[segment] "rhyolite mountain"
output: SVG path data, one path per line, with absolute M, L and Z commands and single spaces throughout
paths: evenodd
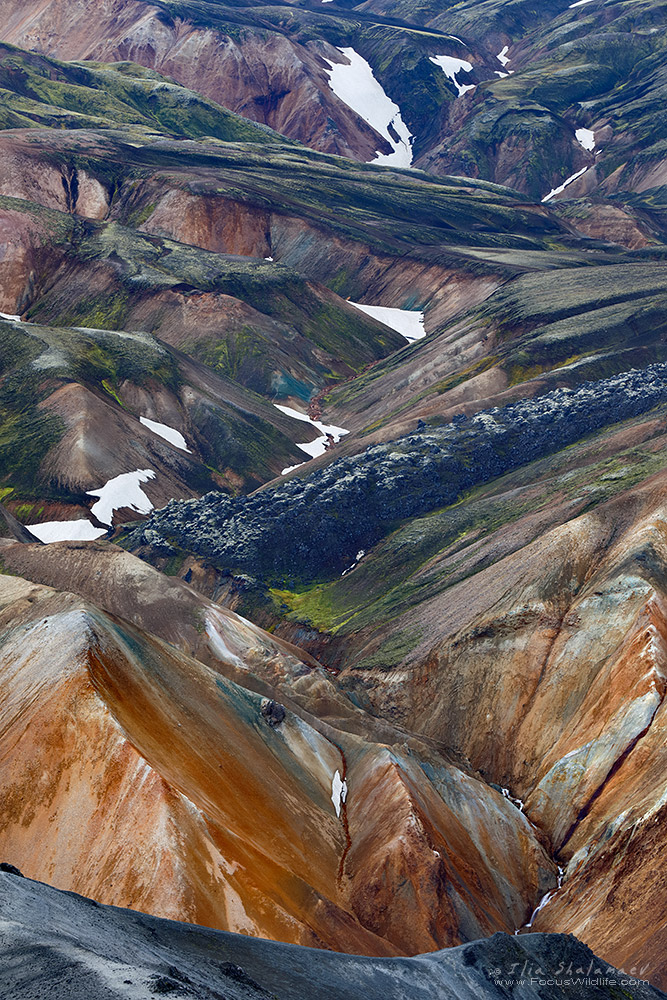
M 492 970 L 604 963 L 665 988 L 665 693 L 667 689 L 667 291 L 663 110 L 665 9 L 654 0 L 559 2 L 223 2 L 0 0 L 0 859 L 25 874 L 0 873 L 0 983 L 7 998 L 66 997 L 422 997 L 581 996 L 583 987 L 496 983 Z M 590 997 L 657 997 L 658 989 L 629 983 L 585 985 Z
M 330 70 L 348 58 L 340 51 L 353 49 L 372 70 L 411 135 L 415 165 L 443 174 L 460 173 L 509 184 L 538 199 L 576 173 L 586 171 L 577 185 L 579 195 L 599 191 L 607 196 L 659 187 L 664 133 L 661 110 L 664 106 L 664 9 L 652 0 L 568 4 L 554 0 L 532 6 L 518 0 L 452 3 L 448 0 L 417 5 L 404 1 L 240 3 L 115 0 L 104 5 L 56 0 L 4 0 L 0 8 L 0 34 L 5 41 L 65 60 L 132 61 L 165 75 L 221 105 L 324 152 L 338 153 L 365 161 L 391 153 L 393 136 L 365 119 L 332 90 Z M 576 137 L 582 127 L 598 135 L 594 149 Z
M 547 890 L 557 884 L 557 868 L 527 817 L 463 761 L 434 750 L 402 728 L 370 719 L 313 658 L 199 595 L 182 581 L 167 579 L 131 555 L 100 542 L 48 545 L 3 544 L 2 618 L 12 626 L 3 635 L 2 659 L 7 671 L 2 696 L 3 731 L 0 764 L 4 794 L 0 825 L 0 851 L 22 870 L 62 888 L 86 891 L 100 901 L 264 937 L 373 955 L 413 954 L 520 926 Z M 39 790 L 32 794 L 35 761 L 40 761 Z M 476 870 L 476 886 L 469 885 L 465 872 Z

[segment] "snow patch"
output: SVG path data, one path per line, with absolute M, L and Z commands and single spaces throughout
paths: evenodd
M 409 342 L 413 342 L 426 336 L 426 331 L 424 325 L 424 312 L 387 307 L 369 305 L 353 302 L 348 300 L 349 304 L 369 315 L 399 333 Z
M 180 432 L 169 426 L 142 416 L 139 418 L 141 424 L 145 426 L 155 434 L 166 440 L 177 448 L 187 452 L 191 453 L 183 436 Z
M 92 541 L 108 533 L 105 528 L 96 528 L 87 518 L 74 520 L 48 522 L 27 526 L 27 530 L 42 542 L 48 544 L 64 541 Z
M 524 808 L 525 804 L 522 800 L 511 795 L 510 789 L 501 786 L 501 791 L 502 795 L 516 807 L 520 812 L 524 812 Z
M 242 670 L 247 671 L 248 667 L 241 658 L 230 650 L 218 626 L 223 623 L 219 617 L 217 622 L 211 614 L 206 616 L 205 622 L 206 632 L 209 639 L 211 649 L 218 658 L 233 665 Z
M 469 61 L 446 55 L 435 56 L 429 57 L 430 61 L 441 68 L 447 77 L 450 79 L 457 89 L 459 97 L 463 96 L 466 92 L 475 89 L 475 84 L 463 85 L 458 82 L 457 75 L 460 71 L 468 73 L 473 70 L 473 66 Z
M 498 53 L 497 58 L 503 66 L 507 66 L 510 61 L 509 57 L 506 55 L 509 50 L 509 46 L 505 45 L 502 50 Z
M 126 507 L 142 514 L 148 514 L 153 508 L 153 504 L 141 488 L 140 484 L 155 479 L 155 472 L 149 469 L 145 469 L 123 474 L 111 479 L 99 490 L 87 491 L 87 495 L 99 497 L 98 501 L 92 508 L 92 513 L 101 523 L 111 525 L 113 518 L 114 511 Z
M 366 554 L 365 550 L 361 549 L 357 554 L 354 563 L 344 571 L 341 575 L 343 577 L 353 570 L 363 558 Z
M 374 76 L 372 68 L 367 61 L 352 48 L 339 48 L 348 63 L 336 63 L 326 60 L 331 68 L 325 71 L 329 77 L 329 86 L 337 97 L 355 112 L 392 146 L 393 152 L 389 154 L 378 153 L 371 163 L 407 168 L 411 166 L 413 157 L 412 146 L 412 135 L 402 119 L 400 107 L 390 99 Z
M 0 318 L 10 321 L 20 322 L 21 320 L 20 315 L 12 314 L 7 314 L 0 312 Z
M 554 196 L 563 192 L 567 186 L 587 171 L 588 167 L 584 167 L 565 180 L 561 185 L 553 189 L 542 199 L 542 203 L 545 203 L 552 199 Z
M 341 778 L 340 772 L 336 770 L 332 780 L 332 787 L 331 798 L 336 812 L 336 816 L 340 818 L 341 806 L 346 800 L 348 790 L 346 781 Z
M 319 421 L 313 420 L 306 414 L 287 406 L 274 403 L 275 407 L 288 416 L 309 424 L 320 431 L 321 436 L 310 442 L 297 443 L 297 447 L 313 458 L 324 455 L 330 442 L 338 443 L 343 436 L 349 433 L 348 430 L 332 425 L 326 425 Z M 295 465 L 282 470 L 282 476 L 287 474 L 301 465 Z
M 592 0 L 577 0 L 577 2 L 570 4 L 568 9 L 571 9 L 579 7 L 590 2 L 592 2 Z
M 575 131 L 575 136 L 577 140 L 585 150 L 592 151 L 595 149 L 595 135 L 594 131 L 584 128 L 580 128 Z
M 281 471 L 281 475 L 285 476 L 308 463 L 305 462 L 301 463 L 298 463 L 292 466 L 286 468 Z

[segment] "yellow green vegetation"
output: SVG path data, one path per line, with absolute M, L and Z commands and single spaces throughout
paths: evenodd
M 509 386 L 514 386 L 537 377 L 546 370 L 545 366 L 539 364 L 527 365 L 529 366 L 516 365 L 512 365 L 508 374 Z
M 249 327 L 243 327 L 237 334 L 218 341 L 210 341 L 201 347 L 198 353 L 202 360 L 227 377 L 232 378 L 238 377 L 243 367 L 253 363 L 262 367 L 262 339 Z
M 350 575 L 324 583 L 292 590 L 277 588 L 270 591 L 276 618 L 309 625 L 325 635 L 341 638 L 351 632 L 373 635 L 387 634 L 384 643 L 354 666 L 357 670 L 390 670 L 402 663 L 422 637 L 410 620 L 410 611 L 503 556 L 505 549 L 490 546 L 485 554 L 479 543 L 505 526 L 538 511 L 562 504 L 567 517 L 589 510 L 646 480 L 648 476 L 664 468 L 665 450 L 653 450 L 663 434 L 665 414 L 662 410 L 662 424 L 654 429 L 650 439 L 619 453 L 609 454 L 609 435 L 605 431 L 469 492 L 454 504 L 406 523 L 376 546 Z M 535 531 L 542 531 L 539 520 L 535 522 Z M 641 423 L 640 417 L 626 426 Z
M 150 203 L 129 214 L 126 220 L 127 225 L 132 228 L 139 228 L 148 220 L 155 210 L 157 204 L 153 203 Z
M 563 359 L 554 358 L 552 362 L 539 363 L 521 362 L 509 364 L 507 370 L 509 385 L 514 386 L 529 380 L 551 372 L 556 372 L 589 357 L 593 358 L 595 354 L 594 350 L 571 355 Z M 604 366 L 601 361 L 600 368 L 600 374 L 613 374 L 615 370 L 613 365 Z
M 66 317 L 62 322 L 62 326 L 80 326 L 95 329 L 103 329 L 118 330 L 123 329 L 123 322 L 128 312 L 128 297 L 121 292 L 115 294 L 100 296 L 92 301 L 88 299 L 85 304 L 80 305 L 79 314 L 70 318 Z
M 128 62 L 113 64 L 87 62 L 65 63 L 33 53 L 27 53 L 8 45 L 0 45 L 0 128 L 54 126 L 73 128 L 106 128 L 120 126 L 198 139 L 208 137 L 228 142 L 247 142 L 265 145 L 286 144 L 290 141 L 268 130 L 263 130 L 219 105 L 186 88 L 177 85 L 158 74 Z
M 15 510 L 16 517 L 21 520 L 25 520 L 30 517 L 36 505 L 33 503 L 24 503 L 17 506 Z
M 62 435 L 64 428 L 61 419 L 38 411 L 35 404 L 29 401 L 25 408 L 15 412 L 10 408 L 0 408 L 0 475 L 14 483 L 14 490 L 33 489 L 40 479 L 40 464 L 48 451 Z M 21 400 L 16 400 L 18 408 Z
M 121 406 L 124 407 L 124 404 L 118 395 L 114 387 L 110 383 L 107 379 L 102 379 L 102 385 L 106 392 L 113 397 L 116 402 Z
M 331 599 L 332 584 L 323 584 L 297 591 L 283 590 L 276 588 L 271 588 L 270 593 L 274 603 L 281 612 L 282 616 L 286 616 L 290 620 L 308 623 L 319 631 L 335 634 L 354 614 L 349 611 L 342 611 L 335 607 Z

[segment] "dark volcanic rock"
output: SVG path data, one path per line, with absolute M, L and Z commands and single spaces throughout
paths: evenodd
M 647 411 L 667 399 L 667 365 L 654 365 L 572 388 L 559 388 L 540 397 L 481 412 L 469 419 L 461 415 L 445 426 L 419 431 L 392 442 L 371 446 L 362 455 L 343 458 L 303 479 L 295 478 L 272 489 L 247 497 L 231 498 L 211 492 L 198 501 L 172 502 L 128 536 L 130 547 L 154 543 L 156 536 L 207 559 L 221 569 L 231 568 L 274 579 L 315 579 L 347 569 L 359 551 L 375 544 L 402 520 L 453 503 L 463 491 L 566 446 L 603 427 Z
M 24 877 L 21 871 L 15 866 L 5 862 L 1 862 L 0 865 L 0 871 L 5 873 L 20 877 Z
M 276 728 L 284 721 L 286 714 L 284 706 L 272 700 L 266 700 L 262 705 L 261 712 L 262 716 L 270 727 Z
M 518 937 L 498 933 L 489 939 L 414 958 L 365 958 L 292 946 L 155 918 L 136 912 L 100 906 L 72 893 L 64 893 L 35 882 L 0 877 L 0 918 L 3 922 L 0 953 L 0 995 L 7 1000 L 106 1000 L 125 1000 L 156 995 L 181 995 L 204 1000 L 265 1000 L 267 994 L 285 1000 L 449 1000 L 496 1000 L 510 996 L 521 1000 L 610 999 L 622 996 L 628 1000 L 657 1000 L 665 995 L 629 974 L 619 972 L 598 959 L 573 936 L 532 934 Z

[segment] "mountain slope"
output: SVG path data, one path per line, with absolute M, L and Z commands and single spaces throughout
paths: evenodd
M 147 335 L 85 329 L 60 329 L 0 320 L 5 352 L 2 390 L 1 478 L 4 501 L 32 523 L 85 514 L 93 507 L 97 526 L 112 524 L 116 511 L 133 507 L 143 513 L 175 496 L 196 496 L 217 487 L 234 492 L 243 486 L 255 486 L 277 474 L 286 461 L 298 461 L 295 422 L 255 395 L 196 364 Z M 147 485 L 142 497 L 119 477 L 133 475 L 140 470 Z M 93 499 L 100 488 L 106 498 Z M 118 489 L 105 485 L 115 481 Z
M 175 549 L 197 551 L 226 572 L 242 561 L 243 583 L 225 591 L 243 612 L 280 626 L 282 634 L 310 647 L 338 676 L 338 684 L 373 713 L 465 756 L 492 782 L 524 800 L 527 816 L 548 836 L 554 858 L 564 871 L 563 887 L 537 915 L 535 927 L 576 931 L 591 946 L 630 965 L 651 960 L 656 983 L 664 981 L 662 929 L 652 920 L 660 869 L 662 800 L 663 628 L 664 383 L 642 416 L 621 421 L 624 393 L 614 391 L 605 429 L 592 430 L 604 385 L 621 387 L 614 378 L 554 393 L 540 398 L 467 420 L 416 433 L 336 463 L 300 482 L 256 494 L 244 509 L 232 513 L 224 535 L 214 529 L 223 504 L 213 499 L 163 510 L 150 523 Z M 440 506 L 445 493 L 486 467 L 488 481 L 428 515 L 408 517 L 410 504 Z M 640 884 L 630 840 L 655 858 Z M 293 541 L 284 548 L 271 546 L 271 517 Z M 504 438 L 504 422 L 512 413 L 515 437 Z M 497 474 L 508 459 L 519 467 L 500 479 Z M 159 549 L 144 544 L 140 552 L 160 561 Z M 567 416 L 576 399 L 582 400 L 581 417 Z M 642 399 L 638 381 L 625 401 Z M 325 532 L 336 524 L 330 547 Z M 526 465 L 534 447 L 539 457 Z
M 437 996 L 447 1000 L 495 1000 L 506 993 L 489 978 L 489 970 L 496 969 L 512 978 L 518 968 L 600 968 L 602 984 L 588 986 L 590 1000 L 612 998 L 622 983 L 623 995 L 634 1000 L 652 1000 L 664 994 L 595 960 L 593 955 L 574 939 L 558 935 L 531 935 L 518 940 L 498 934 L 489 940 L 415 959 L 365 959 L 291 947 L 158 920 L 127 911 L 98 906 L 86 899 L 3 873 L 0 877 L 0 911 L 10 917 L 0 961 L 0 982 L 7 1000 L 33 1000 L 47 980 L 53 1000 L 83 1000 L 88 997 L 127 1000 L 166 993 L 209 1000 L 225 995 L 232 1000 L 259 1000 L 272 994 L 288 1000 L 357 1000 L 360 988 L 369 1000 L 398 1000 L 408 995 L 416 1000 Z M 538 987 L 543 1000 L 565 996 L 560 986 Z M 527 1000 L 539 994 L 526 980 L 513 994 Z
M 545 0 L 275 2 L 0 0 L 0 419 L 0 850 L 28 875 L 104 902 L 284 943 L 232 942 L 253 970 L 195 971 L 145 952 L 119 976 L 117 946 L 85 936 L 74 903 L 68 941 L 13 928 L 6 975 L 39 992 L 20 948 L 64 974 L 60 989 L 208 995 L 303 994 L 287 965 L 313 961 L 284 942 L 320 948 L 322 966 L 310 979 L 322 996 L 340 968 L 342 995 L 384 989 L 384 995 L 542 995 L 545 984 L 496 983 L 488 964 L 588 956 L 575 942 L 528 932 L 576 933 L 597 954 L 667 984 L 663 921 L 667 650 L 665 249 L 663 102 L 664 8 L 653 0 Z M 137 915 L 134 930 L 172 941 L 171 930 Z M 28 907 L 47 897 L 64 922 L 62 896 L 38 886 Z M 617 1000 L 628 986 L 591 985 Z
M 298 651 L 237 616 L 195 596 L 183 583 L 170 582 L 124 553 L 80 544 L 48 547 L 2 546 L 3 563 L 39 579 L 47 575 L 98 597 L 109 610 L 102 611 L 83 598 L 6 575 L 1 577 L 3 623 L 0 773 L 5 792 L 0 820 L 0 846 L 25 873 L 110 903 L 251 934 L 365 954 L 409 954 L 517 927 L 555 879 L 555 868 L 527 819 L 501 794 L 469 770 L 390 726 L 376 727 L 384 742 L 372 740 L 373 722 L 334 688 L 316 662 L 298 660 Z M 136 626 L 112 613 L 129 608 Z M 337 729 L 313 713 L 341 719 Z M 169 641 L 145 631 L 147 623 Z
M 99 17 L 98 6 L 84 2 L 75 11 L 60 0 L 25 5 L 5 0 L 2 8 L 3 40 L 65 59 L 130 60 L 165 74 L 222 105 L 317 149 L 370 161 L 397 148 L 390 131 L 368 112 L 372 70 L 410 136 L 416 165 L 438 173 L 481 177 L 514 186 L 538 199 L 580 173 L 571 190 L 584 193 L 600 187 L 606 197 L 622 189 L 640 191 L 660 184 L 663 135 L 660 115 L 654 112 L 663 105 L 664 11 L 653 1 L 568 5 L 553 0 L 534 8 L 522 1 L 412 6 L 404 3 L 276 4 L 142 3 L 137 0 L 114 0 Z M 331 68 L 342 65 L 366 100 L 359 105 L 367 120 L 335 92 Z M 593 150 L 576 136 L 582 127 L 597 136 Z
M 287 142 L 285 138 L 234 114 L 150 70 L 131 63 L 95 64 L 77 64 L 61 62 L 3 44 L 0 48 L 0 93 L 2 100 L 1 122 L 3 128 L 43 127 L 96 128 L 123 125 L 136 126 L 137 130 L 183 135 L 195 139 L 207 137 L 229 142 L 255 142 L 265 145 Z

